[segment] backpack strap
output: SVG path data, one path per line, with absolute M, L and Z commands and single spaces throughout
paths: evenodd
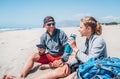
M 103 66 L 99 64 L 95 64 L 95 67 L 99 68 L 98 69 L 96 73 L 91 79 L 96 79 L 97 76 L 98 78 L 102 79 L 104 79 L 99 77 L 102 77 L 97 74 L 100 72 L 101 68 L 102 69 L 112 72 L 112 67 L 108 67 L 108 68 Z

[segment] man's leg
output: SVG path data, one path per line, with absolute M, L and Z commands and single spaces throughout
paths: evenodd
M 25 77 L 32 68 L 34 64 L 34 62 L 35 62 L 40 59 L 40 55 L 37 53 L 32 53 L 28 58 L 23 67 L 21 72 L 19 76 L 11 76 L 5 75 L 4 74 L 3 79 L 12 79 L 17 78 L 18 79 L 25 78 Z
M 20 75 L 20 77 L 23 77 L 24 78 L 32 68 L 34 66 L 34 62 L 36 62 L 40 57 L 41 56 L 37 53 L 32 53 L 28 58 L 24 65 Z

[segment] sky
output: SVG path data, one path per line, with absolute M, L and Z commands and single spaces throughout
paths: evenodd
M 91 16 L 95 17 L 98 21 L 103 22 L 110 22 L 115 21 L 120 22 L 120 0 L 0 0 L 0 24 L 14 24 L 31 25 L 39 25 L 43 23 L 43 21 L 44 17 L 49 16 L 53 16 L 55 18 L 56 22 L 59 22 L 68 20 L 79 21 L 82 17 L 87 16 Z

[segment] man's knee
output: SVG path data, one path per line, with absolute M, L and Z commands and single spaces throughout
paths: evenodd
M 30 59 L 31 59 L 36 62 L 37 61 L 39 60 L 40 56 L 38 53 L 33 53 L 30 55 Z

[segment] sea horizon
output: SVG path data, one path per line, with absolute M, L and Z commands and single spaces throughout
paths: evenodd
M 12 24 L 0 24 L 0 32 L 5 31 L 9 31 L 22 30 L 32 29 L 37 28 L 43 28 L 43 26 L 41 25 L 26 25 Z M 60 26 L 56 25 L 56 27 L 60 28 L 60 27 L 64 28 L 65 27 L 74 27 L 72 25 L 70 26 L 71 25 L 67 26 L 68 25 L 64 26 Z M 77 27 L 76 24 L 75 27 Z
M 23 30 L 35 28 L 42 28 L 42 26 L 38 25 L 21 25 L 9 24 L 0 24 L 0 31 L 6 31 L 19 30 Z

